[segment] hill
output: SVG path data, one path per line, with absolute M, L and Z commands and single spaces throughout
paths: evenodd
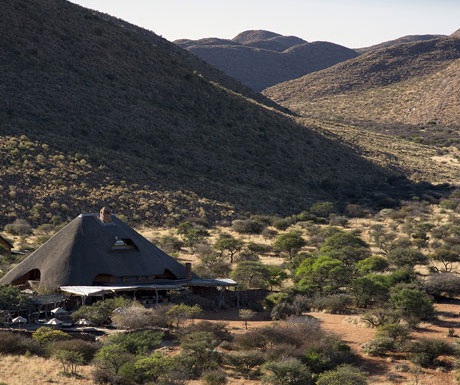
M 326 68 L 340 62 L 358 56 L 355 51 L 339 45 L 327 42 L 317 42 L 309 43 L 304 40 L 294 36 L 284 36 L 268 31 L 244 31 L 231 40 L 226 40 L 215 38 L 207 38 L 194 41 L 184 39 L 175 41 L 176 44 L 184 48 L 238 80 L 258 91 L 278 83 L 297 78 L 306 74 Z
M 352 122 L 364 121 L 373 124 L 402 124 L 427 126 L 428 129 L 439 126 L 460 126 L 460 40 L 453 38 L 441 38 L 419 42 L 399 45 L 361 55 L 356 58 L 336 65 L 330 68 L 266 89 L 264 94 L 301 115 L 337 119 Z
M 460 37 L 460 29 L 457 30 L 449 36 L 453 37 Z
M 297 212 L 316 200 L 331 200 L 341 204 L 356 201 L 375 204 L 374 190 L 387 195 L 410 194 L 417 188 L 393 172 L 362 159 L 355 151 L 335 140 L 295 123 L 292 118 L 251 98 L 254 93 L 245 93 L 244 87 L 185 51 L 152 33 L 124 22 L 61 0 L 8 0 L 3 2 L 2 14 L 10 23 L 0 24 L 2 54 L 0 58 L 0 224 L 11 222 L 16 218 L 24 218 L 36 224 L 51 221 L 57 223 L 83 212 L 97 211 L 103 204 L 111 205 L 116 214 L 124 214 L 139 223 L 155 223 L 174 222 L 188 216 L 201 216 L 211 221 L 249 211 L 276 214 Z
M 408 35 L 392 40 L 384 42 L 374 45 L 368 47 L 358 48 L 353 49 L 358 53 L 362 54 L 377 50 L 379 49 L 391 47 L 396 45 L 414 42 L 434 39 L 442 37 L 446 37 L 443 35 L 439 35 L 428 34 L 424 35 Z
M 247 30 L 249 31 L 244 31 L 239 34 L 232 39 L 235 43 L 245 44 L 260 41 L 268 40 L 272 38 L 281 37 L 281 35 L 270 31 L 262 30 Z

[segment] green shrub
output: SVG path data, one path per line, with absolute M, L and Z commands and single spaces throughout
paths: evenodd
M 345 313 L 353 302 L 351 296 L 344 294 L 333 294 L 335 295 L 322 296 L 318 295 L 313 297 L 312 303 L 312 307 L 319 310 L 324 310 L 332 314 L 340 314 Z
M 180 359 L 183 365 L 185 365 L 189 374 L 192 378 L 198 378 L 204 371 L 216 368 L 221 359 L 221 354 L 216 349 L 218 343 L 214 338 L 212 333 L 200 331 L 201 332 L 195 332 L 181 336 L 181 355 Z
M 176 237 L 172 235 L 165 235 L 160 238 L 160 242 L 161 246 L 165 251 L 170 253 L 177 252 L 181 250 L 184 244 L 181 240 Z
M 434 309 L 432 300 L 425 291 L 412 285 L 399 284 L 391 290 L 390 300 L 389 301 L 395 310 L 397 310 L 401 317 L 412 324 L 419 322 L 421 320 L 431 320 L 434 316 Z
M 369 274 L 362 277 L 358 277 L 351 282 L 351 287 L 355 303 L 359 307 L 367 308 L 370 305 L 374 305 L 380 303 L 384 303 L 388 300 L 389 292 L 389 287 L 387 281 L 387 276 L 382 274 Z
M 133 330 L 153 326 L 163 326 L 163 322 L 159 325 L 155 325 L 156 316 L 156 312 L 158 308 L 153 309 L 145 307 L 137 303 L 132 303 L 121 311 L 114 313 L 110 316 L 113 324 L 117 327 L 121 327 Z
M 296 315 L 296 309 L 294 305 L 290 302 L 288 301 L 283 301 L 276 303 L 273 307 L 270 313 L 270 316 L 272 320 L 280 320 L 285 319 L 291 316 Z
M 240 240 L 235 238 L 229 234 L 224 234 L 220 235 L 216 242 L 214 246 L 216 250 L 218 250 L 221 256 L 228 255 L 231 265 L 234 261 L 234 257 L 243 249 L 244 242 Z
M 358 262 L 356 266 L 359 272 L 363 275 L 370 274 L 368 273 L 382 272 L 386 270 L 389 266 L 388 262 L 385 258 L 378 256 L 371 256 Z
M 266 225 L 262 223 L 249 219 L 247 220 L 234 220 L 232 224 L 232 229 L 237 232 L 241 234 L 261 234 L 261 232 L 265 229 Z
M 390 263 L 398 267 L 413 267 L 416 265 L 421 265 L 426 264 L 428 260 L 426 255 L 417 250 L 403 247 L 397 247 L 393 249 L 388 253 L 388 259 Z
M 362 347 L 362 351 L 366 354 L 372 356 L 383 356 L 389 351 L 394 351 L 395 343 L 393 339 L 388 337 L 378 337 L 374 339 L 365 343 Z
M 310 385 L 312 382 L 312 377 L 307 367 L 306 367 L 298 360 L 294 358 L 289 358 L 279 361 L 266 362 L 262 367 L 262 369 L 265 373 L 262 379 L 263 383 L 275 385 Z
M 164 333 L 160 331 L 156 331 L 144 330 L 145 331 L 140 331 L 124 333 L 118 333 L 107 338 L 106 342 L 109 343 L 116 344 L 122 347 L 127 351 L 132 354 L 143 354 L 147 353 L 156 348 L 159 347 L 163 339 Z
M 132 304 L 132 301 L 121 297 L 114 297 L 116 298 L 107 299 L 95 302 L 95 303 L 89 306 L 84 306 L 80 307 L 77 311 L 73 312 L 71 316 L 74 322 L 82 318 L 88 319 L 90 321 L 94 324 L 98 326 L 108 323 L 111 319 L 112 313 L 116 308 L 120 308 L 127 307 Z
M 409 359 L 414 363 L 421 366 L 426 367 L 430 367 L 435 366 L 437 358 L 442 355 L 449 355 L 453 354 L 453 347 L 449 344 L 441 340 L 434 339 L 428 338 L 423 338 L 418 340 L 411 343 L 408 347 Z
M 334 369 L 336 370 L 327 371 L 319 375 L 316 385 L 366 385 L 367 381 L 365 375 L 358 369 L 352 366 L 348 365 L 344 365 Z
M 115 344 L 108 344 L 99 349 L 95 355 L 94 360 L 96 364 L 99 368 L 110 370 L 114 373 L 117 373 L 118 369 L 125 363 L 132 360 L 133 356 L 123 347 L 119 345 Z
M 454 210 L 459 206 L 459 202 L 456 200 L 445 199 L 441 201 L 440 206 L 441 208 L 450 210 Z
M 230 332 L 229 332 L 225 323 L 217 322 L 217 323 L 206 321 L 200 321 L 179 329 L 179 337 L 189 334 L 197 332 L 208 332 L 212 334 L 213 338 L 218 345 L 224 341 L 232 341 L 232 336 Z
M 272 247 L 270 245 L 266 245 L 261 243 L 250 242 L 246 245 L 249 250 L 255 253 L 262 254 L 266 254 L 271 252 L 272 251 Z
M 45 345 L 59 341 L 70 340 L 72 337 L 68 334 L 60 330 L 53 329 L 49 327 L 41 327 L 32 334 L 32 338 L 36 341 L 42 345 Z
M 33 354 L 42 355 L 44 352 L 43 347 L 37 342 L 32 339 L 16 333 L 6 332 L 1 331 L 0 334 L 0 354 L 8 354 L 19 355 L 24 354 L 28 351 Z
M 224 359 L 225 363 L 241 374 L 247 376 L 251 373 L 252 369 L 263 364 L 264 362 L 264 357 L 262 353 L 258 351 L 237 351 L 224 354 Z
M 261 234 L 264 238 L 266 240 L 275 238 L 278 234 L 279 233 L 275 230 L 268 228 L 267 228 L 263 230 Z
M 334 213 L 335 212 L 335 208 L 332 202 L 317 202 L 312 205 L 309 210 L 313 215 L 324 218 L 328 218 L 330 214 Z
M 293 258 L 302 247 L 305 246 L 305 241 L 302 237 L 300 233 L 296 231 L 292 231 L 287 233 L 279 235 L 273 245 L 275 249 L 281 252 L 284 252 L 288 254 L 289 260 L 292 260 Z
M 184 304 L 177 304 L 170 307 L 166 312 L 167 319 L 169 324 L 175 324 L 176 327 L 179 327 L 181 323 L 185 322 L 187 320 L 194 318 L 199 315 L 202 311 L 201 307 L 198 305 L 189 306 Z
M 108 369 L 99 368 L 95 368 L 92 372 L 91 374 L 93 381 L 97 384 L 116 384 L 120 382 L 120 377 L 118 376 L 112 371 Z
M 30 297 L 21 292 L 19 288 L 12 286 L 0 286 L 0 310 L 26 310 L 32 308 L 32 302 Z
M 56 341 L 51 344 L 49 344 L 48 348 L 52 355 L 56 354 L 57 351 L 70 351 L 78 353 L 82 356 L 83 363 L 88 364 L 93 358 L 95 354 L 98 350 L 100 348 L 99 344 L 94 343 L 86 341 L 79 339 L 73 339 L 67 340 Z
M 70 350 L 56 350 L 53 355 L 54 358 L 60 362 L 63 366 L 63 372 L 72 375 L 77 375 L 77 366 L 84 364 L 84 359 L 82 354 L 76 351 Z
M 163 356 L 159 353 L 155 353 L 147 357 L 143 357 L 137 360 L 134 365 L 136 370 L 138 371 L 144 380 L 151 381 L 156 383 L 160 377 L 165 376 L 166 373 L 174 366 L 174 362 L 172 358 Z
M 265 288 L 268 286 L 270 277 L 270 272 L 268 268 L 263 264 L 259 262 L 253 261 L 245 261 L 238 263 L 234 270 L 232 271 L 231 276 L 238 284 L 244 287 L 251 288 Z
M 430 275 L 424 284 L 426 291 L 431 295 L 438 297 L 445 296 L 453 298 L 460 294 L 460 277 L 454 274 L 448 273 L 440 274 L 439 273 Z
M 280 219 L 274 220 L 273 225 L 276 229 L 283 231 L 285 230 L 293 224 L 293 221 L 290 219 L 286 218 L 284 219 Z
M 26 220 L 22 219 L 17 219 L 11 224 L 9 224 L 5 226 L 5 231 L 13 235 L 29 235 L 33 233 L 32 227 Z
M 312 372 L 316 373 L 320 373 L 326 370 L 330 370 L 342 364 L 347 364 L 352 363 L 357 359 L 351 351 L 350 347 L 341 341 L 334 337 L 328 336 L 323 336 L 323 337 L 311 340 L 307 344 L 304 356 L 302 358 L 303 362 L 309 367 Z
M 408 327 L 397 323 L 389 323 L 382 325 L 377 328 L 376 337 L 384 337 L 389 338 L 399 345 L 405 343 L 409 335 L 409 331 L 410 331 Z
M 227 383 L 227 377 L 224 371 L 220 370 L 214 370 L 212 371 L 208 371 L 203 373 L 201 379 L 202 384 L 207 385 L 223 385 Z
M 348 268 L 345 263 L 338 259 L 333 258 L 329 256 L 323 255 L 324 256 L 305 258 L 300 264 L 295 271 L 296 287 L 300 290 L 311 294 L 315 293 L 334 294 L 338 293 L 342 287 L 347 286 L 351 278 L 349 266 Z

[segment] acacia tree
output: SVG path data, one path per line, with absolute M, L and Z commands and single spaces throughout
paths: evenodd
M 221 257 L 226 253 L 230 259 L 230 263 L 233 264 L 235 255 L 240 252 L 244 245 L 244 242 L 240 240 L 235 238 L 229 234 L 222 234 L 216 242 L 214 246 L 220 253 Z
M 415 249 L 406 248 L 402 247 L 397 247 L 393 249 L 388 253 L 388 259 L 390 263 L 398 267 L 408 267 L 412 268 L 416 265 L 425 264 L 427 263 L 427 258 L 424 254 L 419 251 Z
M 297 286 L 304 291 L 317 292 L 331 294 L 337 293 L 341 287 L 347 285 L 351 278 L 347 267 L 342 261 L 326 256 L 316 257 L 306 258 L 299 266 L 296 270 L 296 274 Z
M 319 255 L 325 255 L 337 259 L 341 261 L 351 269 L 355 263 L 370 256 L 370 248 L 368 244 L 359 237 L 358 233 L 354 232 L 347 232 L 339 231 L 327 238 L 319 250 Z
M 280 288 L 282 285 L 283 281 L 284 281 L 289 278 L 288 274 L 280 267 L 276 266 L 267 266 L 268 271 L 269 269 L 270 279 L 269 277 L 270 290 L 273 291 L 273 288 L 276 287 Z
M 77 375 L 77 370 L 78 366 L 84 364 L 84 358 L 82 353 L 74 351 L 68 350 L 58 350 L 53 356 L 62 364 L 64 373 L 67 373 L 71 375 Z
M 435 251 L 430 257 L 431 262 L 433 267 L 436 271 L 445 273 L 452 272 L 453 267 L 453 263 L 460 262 L 460 252 L 448 249 L 442 248 Z M 442 268 L 437 268 L 436 262 L 442 264 Z
M 391 289 L 391 293 L 389 301 L 393 308 L 398 312 L 402 319 L 404 319 L 410 323 L 415 324 L 420 320 L 429 320 L 433 318 L 434 314 L 433 300 L 427 295 L 426 291 L 409 284 L 400 284 Z
M 299 232 L 293 231 L 281 235 L 277 238 L 273 245 L 279 251 L 287 253 L 291 262 L 292 259 L 297 253 L 305 244 L 305 240 L 304 240 Z
M 240 309 L 239 312 L 239 316 L 244 322 L 246 331 L 248 328 L 248 323 L 247 325 L 248 320 L 252 319 L 256 314 L 256 312 L 250 309 Z
M 244 261 L 237 264 L 236 268 L 231 272 L 231 277 L 241 285 L 246 287 L 259 288 L 266 288 L 270 277 L 270 273 L 267 267 L 260 262 L 252 261 Z

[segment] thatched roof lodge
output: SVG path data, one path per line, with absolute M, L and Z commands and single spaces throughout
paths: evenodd
M 98 295 L 108 292 L 150 289 L 155 290 L 166 290 L 188 286 L 224 287 L 234 286 L 235 282 L 227 279 L 219 280 L 202 280 L 192 274 L 190 264 L 183 265 L 154 245 L 110 212 L 107 208 L 103 208 L 99 214 L 81 214 L 53 236 L 44 244 L 0 279 L 0 285 L 28 285 L 38 286 L 43 289 L 60 289 L 65 292 L 81 296 Z
M 0 234 L 0 246 L 1 246 L 7 250 L 11 253 L 11 251 L 13 248 L 13 244 L 5 238 Z

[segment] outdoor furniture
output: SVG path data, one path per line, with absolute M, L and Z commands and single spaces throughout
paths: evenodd
M 81 326 L 91 326 L 92 324 L 89 320 L 85 319 L 79 319 L 76 323 L 76 325 Z

